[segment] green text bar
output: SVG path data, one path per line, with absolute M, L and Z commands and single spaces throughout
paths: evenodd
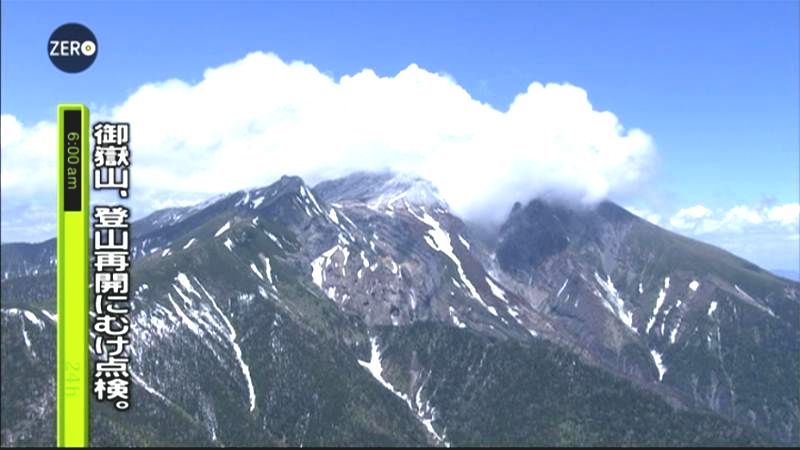
M 58 106 L 58 209 L 57 260 L 58 350 L 57 367 L 57 441 L 59 447 L 86 447 L 89 443 L 89 388 L 90 384 L 88 367 L 89 323 L 88 307 L 89 265 L 89 198 L 88 181 L 90 177 L 88 161 L 89 135 L 89 111 L 85 106 L 78 104 L 63 104 Z

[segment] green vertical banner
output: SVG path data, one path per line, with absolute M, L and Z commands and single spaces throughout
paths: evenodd
M 89 312 L 89 149 L 89 110 L 82 104 L 60 104 L 58 108 L 58 168 L 57 293 L 58 334 L 57 351 L 57 446 L 62 447 L 86 447 L 89 443 Z

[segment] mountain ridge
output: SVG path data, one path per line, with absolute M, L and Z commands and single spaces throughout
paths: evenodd
M 796 441 L 797 395 L 775 388 L 775 380 L 790 380 L 797 367 L 797 284 L 787 283 L 747 262 L 660 229 L 610 202 L 579 211 L 537 200 L 515 207 L 495 236 L 455 217 L 424 180 L 360 174 L 308 187 L 299 177 L 284 177 L 269 186 L 231 193 L 208 204 L 158 211 L 133 223 L 134 245 L 140 342 L 167 333 L 186 334 L 176 315 L 181 310 L 198 331 L 180 339 L 193 354 L 208 354 L 204 364 L 213 371 L 215 354 L 225 354 L 236 344 L 250 363 L 253 381 L 241 379 L 234 384 L 252 385 L 258 402 L 267 385 L 254 380 L 262 373 L 272 373 L 252 349 L 260 346 L 252 340 L 279 310 L 298 333 L 307 333 L 354 361 L 352 366 L 369 375 L 355 360 L 370 363 L 370 343 L 378 330 L 404 331 L 422 324 L 525 345 L 557 343 L 614 377 L 625 379 L 683 410 L 724 417 L 771 434 L 781 441 Z M 22 307 L 46 324 L 49 299 L 55 295 L 45 287 L 52 272 L 44 242 L 28 247 L 3 247 L 2 317 L 24 334 L 25 314 L 20 325 L 6 310 Z M 422 398 L 395 403 L 423 428 L 409 434 L 430 443 L 444 443 L 446 412 L 430 402 L 436 393 L 410 383 Z M 181 360 L 175 349 L 159 358 L 143 357 L 141 379 L 154 390 L 167 381 L 156 375 L 158 360 Z M 741 362 L 746 350 L 775 348 L 748 365 Z M 771 381 L 762 382 L 750 375 L 754 367 L 770 367 Z M 379 365 L 388 374 L 378 381 L 398 387 L 397 372 Z M 239 331 L 243 342 L 225 336 L 226 319 Z M 185 411 L 208 408 L 183 400 Z M 156 320 L 172 324 L 167 332 L 153 326 Z M 210 346 L 199 339 L 201 334 L 219 342 Z M 260 438 L 275 439 L 275 425 Z M 209 414 L 198 431 L 209 430 Z M 456 442 L 475 442 L 463 435 Z M 182 272 L 191 289 L 180 282 Z M 17 333 L 13 343 L 24 344 Z M 4 331 L 4 343 L 13 338 Z M 220 385 L 213 392 L 231 389 Z

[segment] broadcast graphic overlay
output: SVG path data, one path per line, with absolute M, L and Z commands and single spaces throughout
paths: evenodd
M 89 111 L 84 105 L 66 104 L 58 106 L 58 193 L 57 276 L 58 347 L 57 368 L 57 438 L 59 446 L 88 446 L 89 415 L 88 392 L 88 286 L 89 282 L 88 227 L 89 196 L 88 183 L 88 145 Z

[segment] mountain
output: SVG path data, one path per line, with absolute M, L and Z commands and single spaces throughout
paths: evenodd
M 800 281 L 800 272 L 793 270 L 788 270 L 774 269 L 770 271 L 775 275 L 791 280 L 796 281 Z
M 593 359 L 614 372 L 669 392 L 668 396 L 689 406 L 706 408 L 737 421 L 771 431 L 792 441 L 797 440 L 798 396 L 796 377 L 798 370 L 798 284 L 783 280 L 720 249 L 665 231 L 606 201 L 591 210 L 569 211 L 537 201 L 514 211 L 502 231 L 496 255 L 500 269 L 512 278 L 508 285 L 529 292 L 528 299 L 541 309 L 550 311 L 559 328 L 578 338 L 577 347 L 593 355 Z
M 797 443 L 798 439 L 798 284 L 775 276 L 724 251 L 660 229 L 608 201 L 587 209 L 539 199 L 516 205 L 503 225 L 493 230 L 465 222 L 451 212 L 432 184 L 419 178 L 383 173 L 359 173 L 310 187 L 297 177 L 284 177 L 267 187 L 220 196 L 197 206 L 161 210 L 133 223 L 132 321 L 133 405 L 127 414 L 93 403 L 94 445 L 668 445 Z M 53 444 L 55 336 L 54 240 L 36 244 L 4 244 L 0 249 L 2 328 L 2 445 Z

